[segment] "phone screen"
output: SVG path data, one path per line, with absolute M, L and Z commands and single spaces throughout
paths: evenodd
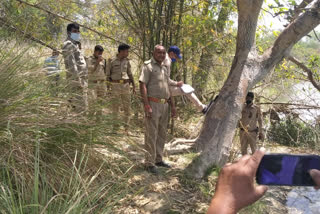
M 313 186 L 315 185 L 309 173 L 310 169 L 320 169 L 320 156 L 312 155 L 300 155 L 278 154 L 268 154 L 263 157 L 261 161 L 257 171 L 256 178 L 258 184 L 269 185 L 274 185 L 297 186 Z

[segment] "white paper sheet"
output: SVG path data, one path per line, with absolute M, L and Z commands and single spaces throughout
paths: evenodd
M 183 92 L 188 94 L 189 93 L 195 92 L 194 91 L 194 89 L 191 85 L 187 84 L 183 84 L 181 87 L 181 89 Z

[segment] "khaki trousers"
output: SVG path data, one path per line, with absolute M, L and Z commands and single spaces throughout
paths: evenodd
M 168 103 L 164 104 L 152 102 L 149 103 L 152 109 L 152 118 L 145 117 L 145 124 L 146 128 L 145 137 L 145 163 L 147 166 L 151 166 L 158 162 L 162 161 L 164 146 L 166 142 L 167 131 L 168 117 Z
M 182 88 L 175 86 L 169 86 L 169 91 L 170 89 L 171 96 L 180 96 L 185 95 L 196 107 L 198 111 L 202 111 L 206 106 L 203 104 L 202 103 L 197 97 L 194 93 L 189 93 L 187 94 L 180 89 Z
M 96 81 L 89 81 L 89 86 L 88 84 L 89 91 L 88 96 L 90 113 L 91 112 L 93 113 L 98 110 L 97 114 L 98 113 L 101 114 L 101 106 L 97 106 L 102 104 L 106 97 L 106 84 L 105 80 L 100 80 Z
M 242 155 L 246 155 L 247 153 L 247 149 L 249 144 L 250 145 L 252 153 L 252 154 L 256 151 L 257 145 L 258 133 L 256 132 L 248 132 L 244 130 L 240 130 L 240 137 L 241 151 Z
M 130 118 L 130 111 L 131 107 L 130 104 L 131 100 L 130 91 L 130 87 L 129 83 L 122 84 L 120 83 L 112 83 L 111 88 L 111 98 L 112 96 L 111 102 L 111 106 L 113 115 L 117 123 L 118 119 L 119 120 L 118 116 L 120 111 L 120 107 L 122 106 L 124 112 L 123 116 L 123 120 L 126 128 L 129 126 Z
M 82 112 L 87 110 L 88 106 L 88 99 L 87 95 L 88 91 L 87 86 L 88 88 L 88 83 L 86 79 L 84 78 L 80 78 L 74 77 L 70 75 L 71 76 L 67 76 L 68 83 L 67 88 L 67 89 L 69 93 L 69 101 L 71 105 L 73 110 L 76 112 Z

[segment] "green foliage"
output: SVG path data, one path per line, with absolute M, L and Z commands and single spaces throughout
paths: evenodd
M 276 123 L 272 124 L 270 131 L 269 131 L 267 136 L 269 140 L 269 141 L 278 143 L 282 145 L 289 146 L 294 146 L 315 148 L 315 147 L 319 142 L 320 129 L 319 128 L 315 128 L 296 119 L 290 117 L 285 120 L 278 123 Z
M 238 213 L 240 214 L 262 214 L 266 213 L 267 206 L 260 200 L 251 205 L 243 209 Z

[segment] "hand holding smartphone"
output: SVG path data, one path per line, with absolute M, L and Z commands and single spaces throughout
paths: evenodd
M 266 185 L 270 185 L 299 186 L 314 186 L 316 185 L 311 177 L 310 173 L 309 173 L 311 169 L 315 169 L 320 170 L 320 156 L 314 155 L 301 155 L 279 154 L 266 154 L 262 159 L 259 165 L 256 175 L 256 180 L 258 184 Z

